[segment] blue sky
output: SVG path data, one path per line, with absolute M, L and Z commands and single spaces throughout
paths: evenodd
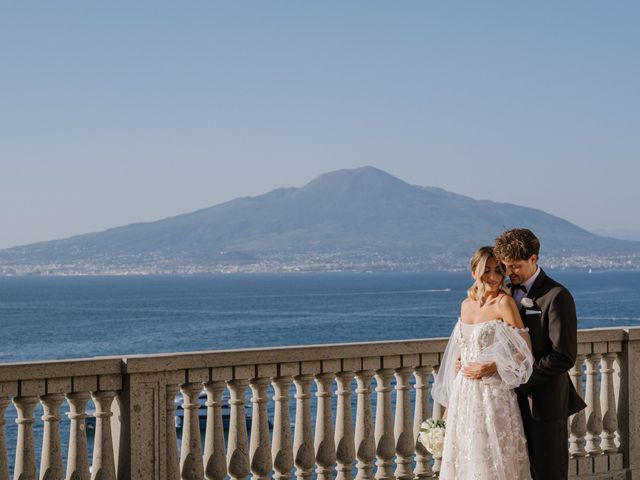
M 640 229 L 640 187 L 640 88 L 640 4 L 628 1 L 502 2 L 361 1 L 285 2 L 4 2 L 0 7 L 0 167 L 0 247 L 64 237 L 133 222 L 153 220 L 213 205 L 239 196 L 260 194 L 280 186 L 301 186 L 323 172 L 372 164 L 413 184 L 437 186 L 469 196 L 539 208 L 590 229 Z

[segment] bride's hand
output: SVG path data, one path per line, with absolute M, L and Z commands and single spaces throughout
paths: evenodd
M 493 375 L 497 370 L 495 362 L 487 363 L 479 363 L 471 362 L 462 367 L 462 372 L 465 377 L 471 379 L 482 379 L 483 377 Z

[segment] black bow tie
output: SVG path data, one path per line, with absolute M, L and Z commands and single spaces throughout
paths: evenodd
M 519 290 L 523 291 L 526 295 L 527 292 L 527 288 L 524 285 L 520 284 L 509 284 L 508 286 L 511 290 L 512 293 L 516 291 L 514 290 Z

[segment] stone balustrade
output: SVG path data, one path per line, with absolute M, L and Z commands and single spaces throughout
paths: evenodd
M 123 392 L 122 358 L 111 358 L 0 365 L 0 480 L 9 480 L 12 465 L 14 480 L 97 479 L 116 479 L 116 458 L 113 450 L 118 446 L 119 437 L 112 435 L 112 423 L 119 435 L 121 419 L 113 416 L 112 403 L 118 392 Z M 17 438 L 13 464 L 9 463 L 5 438 L 5 412 L 11 400 L 17 412 Z M 93 441 L 93 456 L 90 468 L 85 420 L 87 403 L 91 398 L 95 405 L 95 433 Z M 37 466 L 34 426 L 36 420 L 34 412 L 39 403 L 43 407 L 42 452 Z M 63 445 L 60 426 L 61 418 L 61 406 L 66 400 L 69 408 L 68 418 L 70 422 L 66 456 L 66 471 L 63 464 Z
M 436 478 L 437 463 L 416 439 L 421 420 L 441 414 L 442 408 L 429 402 L 431 384 L 447 339 L 431 339 L 384 342 L 132 356 L 0 365 L 0 480 L 18 480 L 93 479 L 180 480 L 267 478 L 285 479 L 336 478 L 343 480 Z M 640 403 L 635 400 L 640 390 L 640 329 L 597 329 L 580 331 L 577 362 L 569 374 L 589 408 L 571 417 L 568 450 L 571 477 L 585 479 L 640 479 Z M 95 404 L 95 432 L 88 438 L 85 426 L 87 403 Z M 5 434 L 6 429 L 15 428 L 15 453 L 9 458 Z M 175 427 L 176 395 L 181 399 L 183 412 L 180 436 Z M 16 426 L 5 425 L 5 413 L 13 404 Z M 36 459 L 36 442 L 42 442 L 40 458 Z M 61 417 L 61 406 L 66 404 L 68 420 Z M 40 420 L 33 414 L 37 406 L 43 413 Z M 205 415 L 206 425 L 201 432 L 200 418 Z M 38 436 L 33 434 L 36 421 L 40 427 Z M 62 439 L 61 421 L 65 421 L 65 435 Z M 206 391 L 206 403 L 199 399 Z

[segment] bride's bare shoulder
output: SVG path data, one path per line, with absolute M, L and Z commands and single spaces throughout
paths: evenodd
M 508 324 L 514 327 L 519 328 L 524 328 L 515 300 L 509 295 L 503 294 L 498 303 L 501 316 L 503 321 Z
M 461 309 L 465 309 L 470 307 L 472 305 L 473 301 L 471 298 L 467 297 L 461 302 Z
M 461 302 L 460 309 L 460 316 L 462 317 L 464 312 L 468 310 L 470 308 L 472 300 L 468 297 Z
M 497 302 L 499 307 L 502 308 L 506 307 L 509 308 L 516 305 L 514 298 L 510 295 L 502 293 L 499 297 Z

